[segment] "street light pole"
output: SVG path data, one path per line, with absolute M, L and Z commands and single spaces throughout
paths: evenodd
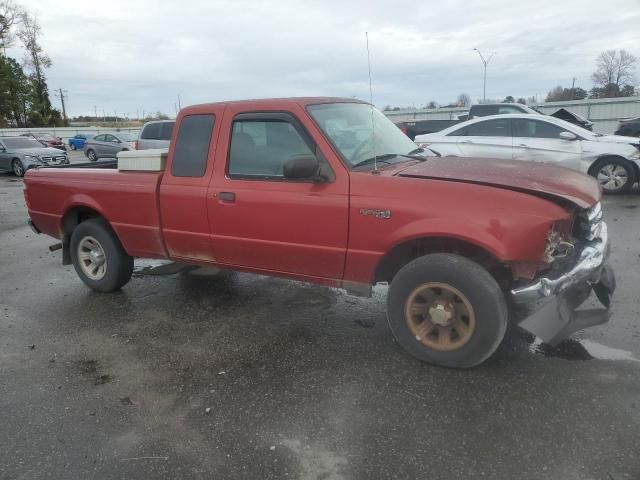
M 496 55 L 496 52 L 494 52 L 487 58 L 484 57 L 478 48 L 474 48 L 473 50 L 477 52 L 480 57 L 484 67 L 483 88 L 483 102 L 486 102 L 486 80 L 487 66 L 494 55 Z

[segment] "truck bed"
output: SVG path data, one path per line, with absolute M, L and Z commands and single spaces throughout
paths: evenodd
M 158 203 L 158 191 L 163 172 L 124 172 L 113 169 L 89 168 L 43 168 L 28 171 L 25 177 L 25 196 L 30 217 L 42 232 L 58 238 L 63 236 L 63 219 L 65 215 L 78 215 L 78 205 L 88 206 L 107 219 L 116 232 L 127 252 L 133 256 L 152 257 L 163 257 L 167 255 L 162 239 Z M 87 208 L 83 207 L 82 212 L 87 212 Z

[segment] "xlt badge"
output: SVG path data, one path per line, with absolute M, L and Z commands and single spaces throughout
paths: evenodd
M 391 217 L 391 210 L 376 209 L 362 208 L 364 209 L 360 209 L 360 214 L 364 216 L 373 216 L 377 218 L 383 219 L 387 219 Z

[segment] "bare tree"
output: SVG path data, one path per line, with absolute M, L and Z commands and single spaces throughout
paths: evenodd
M 427 109 L 433 109 L 438 108 L 438 104 L 434 101 L 432 100 L 428 102 L 426 106 Z
M 635 82 L 635 68 L 636 58 L 625 50 L 623 49 L 619 51 L 613 50 L 603 51 L 596 59 L 596 70 L 592 75 L 592 80 L 596 86 L 603 88 L 614 88 L 618 93 L 626 84 L 633 85 Z
M 50 100 L 49 100 L 44 70 L 53 64 L 49 56 L 45 54 L 40 44 L 39 39 L 41 32 L 41 28 L 37 18 L 24 11 L 21 15 L 21 27 L 17 34 L 23 45 L 26 50 L 25 60 L 25 64 L 32 72 L 32 78 L 34 82 L 36 96 L 38 104 L 38 109 L 43 116 L 48 114 L 50 109 Z
M 2 51 L 1 53 L 6 57 L 6 48 L 12 46 L 14 39 L 13 28 L 19 24 L 24 13 L 24 9 L 16 4 L 11 0 L 7 0 L 5 1 L 0 1 L 0 47 Z
M 458 97 L 457 102 L 459 107 L 467 107 L 471 106 L 472 102 L 471 97 L 467 94 L 465 93 L 461 93 Z

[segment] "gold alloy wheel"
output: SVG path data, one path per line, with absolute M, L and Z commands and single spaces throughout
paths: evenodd
M 428 348 L 440 351 L 450 351 L 459 349 L 467 343 L 475 331 L 476 323 L 474 310 L 466 296 L 452 286 L 444 283 L 432 282 L 418 286 L 409 296 L 405 304 L 405 320 L 408 327 L 417 340 Z

